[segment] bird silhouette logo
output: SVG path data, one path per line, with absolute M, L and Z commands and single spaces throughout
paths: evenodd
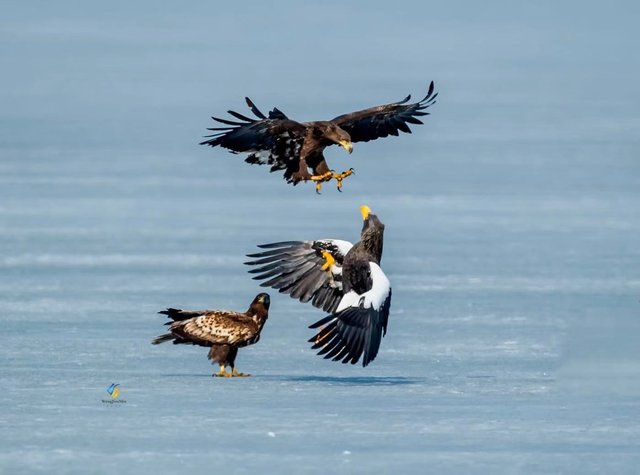
M 119 386 L 121 385 L 114 383 L 112 383 L 106 390 L 112 399 L 116 399 L 120 394 L 121 390 Z

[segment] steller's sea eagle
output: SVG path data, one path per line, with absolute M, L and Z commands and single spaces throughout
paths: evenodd
M 353 173 L 353 169 L 340 173 L 334 173 L 327 164 L 323 155 L 324 148 L 331 145 L 340 145 L 351 154 L 353 142 L 366 142 L 391 135 L 398 136 L 400 131 L 411 133 L 408 124 L 424 124 L 418 117 L 430 114 L 424 110 L 435 103 L 434 83 L 431 82 L 426 96 L 419 102 L 407 104 L 411 97 L 407 96 L 404 100 L 338 116 L 329 121 L 298 122 L 288 118 L 283 112 L 275 107 L 266 117 L 247 96 L 246 103 L 257 118 L 251 118 L 233 111 L 228 111 L 236 120 L 211 118 L 225 126 L 209 128 L 213 133 L 200 145 L 220 146 L 229 150 L 233 153 L 248 153 L 246 163 L 271 165 L 270 172 L 284 170 L 284 177 L 287 183 L 297 184 L 301 181 L 315 181 L 318 193 L 323 182 L 336 178 L 338 190 L 342 188 L 342 180 Z
M 330 314 L 309 327 L 313 329 L 321 327 L 315 336 L 309 340 L 324 358 L 356 364 L 362 355 L 362 366 L 367 366 L 377 355 L 381 340 L 386 333 L 392 293 L 390 282 L 380 267 L 383 245 L 384 224 L 366 206 L 361 206 L 363 225 L 359 242 L 353 245 L 349 242 L 335 239 L 323 239 L 311 241 L 290 241 L 259 245 L 264 251 L 247 256 L 253 259 L 245 264 L 257 267 L 248 272 L 257 274 L 254 279 L 263 281 L 262 286 L 271 287 L 303 302 L 308 302 Z
M 158 336 L 151 343 L 158 344 L 171 340 L 175 344 L 189 344 L 210 347 L 208 358 L 220 365 L 219 372 L 212 375 L 220 377 L 231 377 L 250 376 L 247 374 L 238 372 L 235 366 L 235 360 L 239 348 L 254 344 L 259 341 L 262 329 L 268 317 L 270 298 L 267 293 L 260 293 L 255 297 L 248 310 L 243 313 L 231 311 L 217 310 L 192 311 L 169 308 L 158 313 L 168 316 L 172 321 L 166 323 L 169 327 L 169 333 Z M 231 367 L 231 373 L 226 373 L 226 365 Z

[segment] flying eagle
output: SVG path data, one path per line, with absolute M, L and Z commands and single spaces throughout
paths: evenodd
M 231 377 L 250 376 L 247 374 L 238 372 L 235 366 L 235 361 L 238 349 L 255 343 L 259 341 L 262 329 L 268 317 L 268 311 L 270 304 L 270 296 L 265 293 L 260 293 L 255 297 L 248 310 L 243 313 L 231 311 L 217 310 L 192 311 L 169 308 L 158 313 L 168 316 L 172 321 L 166 323 L 169 327 L 169 332 L 153 339 L 152 344 L 159 344 L 170 340 L 175 344 L 189 344 L 210 347 L 208 358 L 220 365 L 219 373 L 214 373 L 213 376 L 224 377 Z M 232 373 L 227 373 L 225 369 L 227 365 L 231 367 Z
M 361 206 L 363 225 L 359 242 L 353 245 L 349 242 L 335 239 L 324 239 L 312 241 L 290 241 L 259 245 L 264 251 L 247 256 L 253 259 L 245 264 L 257 267 L 248 272 L 256 274 L 254 279 L 263 281 L 262 286 L 271 287 L 303 302 L 308 302 L 330 314 L 309 327 L 321 329 L 309 340 L 324 358 L 356 364 L 362 355 L 362 366 L 367 366 L 377 355 L 381 340 L 386 333 L 392 293 L 390 282 L 380 267 L 383 245 L 384 224 L 365 206 Z
M 401 101 L 341 115 L 329 121 L 297 122 L 287 117 L 283 112 L 276 108 L 270 111 L 267 118 L 249 98 L 245 98 L 247 104 L 257 119 L 251 118 L 231 110 L 227 112 L 237 120 L 211 118 L 224 126 L 206 129 L 214 132 L 200 145 L 220 146 L 229 150 L 233 153 L 249 153 L 246 162 L 252 164 L 270 165 L 270 172 L 284 170 L 284 177 L 287 182 L 295 185 L 301 181 L 314 181 L 318 193 L 323 182 L 333 179 L 337 180 L 337 187 L 341 192 L 342 180 L 354 173 L 353 168 L 341 173 L 334 173 L 327 164 L 322 152 L 329 145 L 339 145 L 351 154 L 353 142 L 366 142 L 391 135 L 398 136 L 400 131 L 411 133 L 408 124 L 424 124 L 416 117 L 430 115 L 424 110 L 435 103 L 434 83 L 431 82 L 426 96 L 420 101 L 409 104 L 410 95 Z

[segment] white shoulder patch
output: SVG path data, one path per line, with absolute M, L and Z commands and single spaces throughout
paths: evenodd
M 380 267 L 375 262 L 370 262 L 372 282 L 372 287 L 369 291 L 365 293 L 365 307 L 372 306 L 377 309 L 381 307 L 389 295 L 391 287 L 390 282 Z
M 345 309 L 349 307 L 358 307 L 361 296 L 355 292 L 356 291 L 351 290 L 343 296 L 335 312 L 340 312 Z
M 361 299 L 365 308 L 373 308 L 377 309 L 381 308 L 387 298 L 388 298 L 391 288 L 390 282 L 382 270 L 377 264 L 370 262 L 370 266 L 372 282 L 372 286 L 370 290 L 361 295 L 352 290 L 345 294 L 341 300 L 335 312 L 339 312 L 349 307 L 359 307 Z
M 347 241 L 341 240 L 333 240 L 331 241 L 335 244 L 339 251 L 343 256 L 346 255 L 353 246 L 353 244 Z
M 320 239 L 317 241 L 322 242 L 330 243 L 337 248 L 339 253 L 345 256 L 348 252 L 353 246 L 353 244 L 347 241 L 335 239 Z

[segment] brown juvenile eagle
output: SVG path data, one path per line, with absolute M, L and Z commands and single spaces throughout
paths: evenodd
M 212 375 L 220 377 L 231 377 L 250 376 L 247 374 L 238 372 L 235 366 L 235 361 L 238 349 L 255 343 L 259 341 L 262 329 L 268 317 L 270 298 L 267 293 L 260 293 L 255 297 L 248 310 L 243 313 L 231 311 L 217 310 L 192 311 L 169 308 L 158 313 L 168 316 L 172 321 L 165 324 L 169 325 L 169 332 L 153 339 L 152 344 L 159 344 L 170 340 L 175 344 L 189 344 L 210 347 L 208 358 L 220 365 L 219 372 Z M 225 369 L 227 365 L 231 367 L 231 373 L 227 373 Z
M 335 239 L 324 239 L 312 241 L 291 241 L 260 245 L 265 251 L 249 255 L 253 260 L 245 263 L 257 267 L 248 272 L 258 274 L 254 279 L 267 280 L 260 285 L 274 288 L 304 302 L 308 302 L 330 314 L 309 327 L 313 329 L 322 327 L 309 342 L 313 343 L 312 349 L 320 349 L 319 354 L 325 358 L 355 364 L 362 355 L 362 365 L 367 366 L 377 355 L 382 337 L 386 334 L 392 293 L 390 282 L 380 267 L 383 245 L 384 224 L 365 206 L 361 206 L 363 221 L 360 241 L 353 245 L 349 242 Z
M 431 82 L 426 96 L 419 102 L 408 104 L 410 95 L 401 101 L 378 106 L 339 116 L 329 121 L 298 122 L 290 119 L 281 111 L 275 107 L 266 117 L 249 98 L 245 98 L 247 104 L 257 119 L 250 118 L 231 110 L 227 111 L 238 121 L 211 117 L 225 126 L 207 129 L 215 132 L 200 145 L 220 146 L 229 150 L 233 153 L 248 153 L 246 163 L 271 165 L 270 172 L 284 170 L 284 177 L 287 183 L 297 184 L 301 181 L 315 181 L 318 193 L 323 182 L 336 178 L 338 190 L 342 188 L 342 180 L 353 173 L 353 169 L 340 173 L 334 173 L 327 164 L 322 152 L 329 145 L 340 145 L 351 154 L 353 142 L 366 142 L 391 135 L 398 136 L 400 132 L 412 133 L 407 124 L 424 124 L 418 117 L 430 114 L 424 110 L 435 103 L 434 83 Z

